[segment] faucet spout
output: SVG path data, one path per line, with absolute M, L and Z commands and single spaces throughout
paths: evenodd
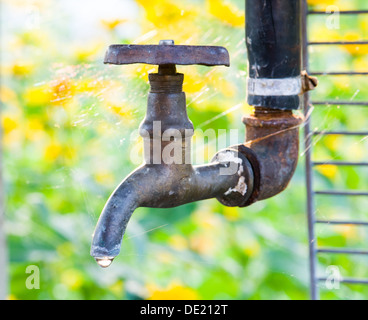
M 108 267 L 120 251 L 121 240 L 125 232 L 126 227 L 134 211 L 140 204 L 139 190 L 137 188 L 135 181 L 140 181 L 134 176 L 138 175 L 136 170 L 122 182 L 115 190 L 107 201 L 98 221 L 93 237 L 90 253 L 101 267 Z
M 196 201 L 212 198 L 224 199 L 235 206 L 249 198 L 253 189 L 253 173 L 250 163 L 245 156 L 232 149 L 227 149 L 220 152 L 213 158 L 213 162 L 207 165 L 198 166 L 173 164 L 169 165 L 162 164 L 158 165 L 146 164 L 138 168 L 121 183 L 111 195 L 102 212 L 95 230 L 90 253 L 101 267 L 108 267 L 114 258 L 119 254 L 123 237 L 128 223 L 134 211 L 139 207 L 162 208 L 170 208 Z
M 253 188 L 253 175 L 250 163 L 245 156 L 232 149 L 228 149 L 218 153 L 211 164 L 199 166 L 173 164 L 169 165 L 159 165 L 145 164 L 136 170 L 123 181 L 111 195 L 104 208 L 97 224 L 93 237 L 91 253 L 101 267 L 108 267 L 114 258 L 119 254 L 123 237 L 128 223 L 135 209 L 139 207 L 162 208 L 170 208 L 192 202 L 216 197 L 224 201 L 233 202 L 234 206 L 239 205 L 239 201 L 246 201 L 251 195 Z

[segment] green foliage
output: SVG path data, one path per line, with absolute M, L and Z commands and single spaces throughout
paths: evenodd
M 123 241 L 122 250 L 110 268 L 102 271 L 89 254 L 91 237 L 99 215 L 108 197 L 121 180 L 136 166 L 129 157 L 133 147 L 140 149 L 141 142 L 135 132 L 145 113 L 148 73 L 156 68 L 151 66 L 106 66 L 102 64 L 105 49 L 112 43 L 158 43 L 159 39 L 171 37 L 179 44 L 194 44 L 223 45 L 229 49 L 232 64 L 230 68 L 178 67 L 184 73 L 189 115 L 195 126 L 201 129 L 238 129 L 243 132 L 242 116 L 251 109 L 245 104 L 246 56 L 243 25 L 239 24 L 244 14 L 243 1 L 216 1 L 220 12 L 203 0 L 180 3 L 169 0 L 141 1 L 131 1 L 132 18 L 126 21 L 112 18 L 102 20 L 97 9 L 93 14 L 96 18 L 92 38 L 77 37 L 77 31 L 87 29 L 82 20 L 77 25 L 66 6 L 39 0 L 40 27 L 18 22 L 10 25 L 3 50 L 1 91 L 6 197 L 7 238 L 10 255 L 10 299 L 17 299 L 197 299 L 307 299 L 309 282 L 304 157 L 302 152 L 296 174 L 286 191 L 274 198 L 240 209 L 223 207 L 214 199 L 170 209 L 153 209 L 141 208 L 134 213 Z M 333 129 L 349 130 L 368 127 L 368 110 L 316 106 L 312 118 L 312 127 L 320 130 Z M 327 68 L 368 70 L 367 54 L 361 49 L 343 47 L 332 51 L 322 48 L 311 54 L 311 69 L 317 71 L 336 71 Z M 320 138 L 313 149 L 314 160 L 367 160 L 368 139 L 353 141 L 338 137 Z M 320 77 L 320 87 L 312 94 L 313 99 L 368 100 L 368 94 L 364 78 Z M 348 168 L 320 167 L 315 175 L 316 188 L 334 188 L 367 189 L 367 173 Z M 317 197 L 317 216 L 323 218 L 366 219 L 367 200 L 338 198 L 333 200 Z M 318 231 L 318 244 L 326 247 L 345 246 L 359 247 L 367 243 L 367 234 L 360 229 L 325 226 Z M 324 277 L 328 265 L 339 266 L 344 276 L 368 277 L 361 257 L 320 255 L 318 272 Z M 330 299 L 366 298 L 368 293 L 366 288 L 342 285 L 340 290 L 325 290 L 324 297 Z M 28 290 L 24 284 L 28 276 L 25 271 L 30 264 L 40 268 L 40 289 Z M 27 11 L 27 6 L 16 6 L 10 1 L 2 1 L 8 23 Z M 326 22 L 316 17 L 310 30 L 312 39 L 323 40 L 319 29 Z M 356 27 L 367 35 L 366 20 L 342 21 L 342 26 Z M 354 9 L 366 3 L 362 0 L 348 3 Z M 329 39 L 337 34 L 325 30 Z M 240 103 L 239 108 L 225 112 Z M 210 149 L 209 158 L 217 150 Z M 355 38 L 351 33 L 344 37 Z

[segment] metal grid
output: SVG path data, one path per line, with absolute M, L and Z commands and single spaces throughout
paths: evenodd
M 306 120 L 304 133 L 305 141 L 306 177 L 308 230 L 310 265 L 309 263 L 310 275 L 310 293 L 311 299 L 315 300 L 319 299 L 319 295 L 318 282 L 327 280 L 327 278 L 318 276 L 316 268 L 317 266 L 317 257 L 319 253 L 358 255 L 368 255 L 368 250 L 355 250 L 347 248 L 321 248 L 317 245 L 315 228 L 316 224 L 347 225 L 351 225 L 368 226 L 368 221 L 357 221 L 317 220 L 315 214 L 315 204 L 314 195 L 337 196 L 368 196 L 368 192 L 353 191 L 315 190 L 313 184 L 313 168 L 317 166 L 329 165 L 344 166 L 368 166 L 368 162 L 330 161 L 317 162 L 312 160 L 312 149 L 313 137 L 317 135 L 344 135 L 367 136 L 368 132 L 358 131 L 351 132 L 339 131 L 312 131 L 310 127 L 311 110 L 311 106 L 323 107 L 325 105 L 358 106 L 368 106 L 368 102 L 334 101 L 311 101 L 309 94 L 304 94 L 304 113 Z M 341 75 L 345 76 L 368 75 L 368 72 L 358 72 L 354 71 L 346 72 L 314 72 L 309 70 L 308 61 L 308 46 L 331 45 L 368 45 L 368 41 L 353 41 L 309 42 L 307 30 L 308 28 L 308 15 L 326 15 L 325 11 L 308 11 L 306 0 L 302 0 L 302 14 L 303 52 L 303 65 L 310 75 L 332 75 L 337 76 Z M 368 285 L 368 279 L 345 278 L 340 282 L 350 284 L 359 284 Z M 368 14 L 368 10 L 362 10 L 358 11 L 339 11 L 343 15 L 355 15 Z

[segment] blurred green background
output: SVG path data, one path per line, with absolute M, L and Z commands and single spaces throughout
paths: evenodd
M 188 114 L 196 129 L 239 129 L 239 141 L 243 141 L 244 127 L 240 118 L 252 109 L 246 105 L 246 83 L 247 69 L 244 36 L 244 0 L 193 0 L 182 2 L 170 0 L 107 0 L 103 1 L 39 0 L 1 0 L 1 93 L 6 225 L 10 278 L 9 299 L 309 299 L 308 253 L 303 138 L 301 133 L 300 161 L 296 173 L 287 190 L 273 198 L 242 209 L 224 207 L 215 200 L 208 200 L 170 209 L 141 208 L 135 212 L 128 226 L 120 254 L 109 269 L 101 269 L 89 254 L 91 236 L 100 213 L 109 195 L 126 175 L 138 165 L 129 157 L 132 151 L 141 152 L 142 142 L 136 131 L 145 113 L 149 71 L 154 73 L 155 67 L 142 65 L 124 66 L 107 66 L 102 63 L 105 51 L 113 43 L 157 44 L 160 39 L 174 39 L 176 44 L 225 46 L 230 51 L 231 67 L 208 68 L 201 66 L 177 67 L 185 76 L 184 90 L 187 94 Z M 311 47 L 310 69 L 314 71 L 368 71 L 368 46 L 329 47 Z M 368 138 L 327 136 L 314 139 L 313 158 L 320 161 L 337 160 L 366 161 L 368 157 Z M 368 109 L 359 107 L 315 106 L 312 115 L 312 129 L 351 130 L 368 128 Z M 326 28 L 326 16 L 310 16 L 309 37 L 312 41 L 368 39 L 368 15 L 356 17 L 341 16 L 339 31 Z M 314 173 L 316 189 L 345 189 L 368 190 L 368 168 L 321 166 Z M 319 88 L 311 94 L 315 100 L 334 99 L 361 101 L 368 100 L 367 79 L 359 75 L 353 78 L 321 76 Z M 316 197 L 317 218 L 367 219 L 368 198 Z M 368 232 L 362 227 L 321 225 L 317 229 L 317 244 L 326 247 L 340 247 L 365 248 L 368 240 Z M 367 257 L 319 254 L 318 273 L 325 278 L 328 266 L 337 265 L 343 277 L 368 277 Z M 323 299 L 368 299 L 368 287 L 341 284 L 339 290 L 328 290 L 324 283 L 319 283 Z M 368 9 L 365 0 L 313 1 L 308 2 L 312 9 L 324 10 L 329 5 L 337 5 L 340 10 Z M 28 276 L 26 267 L 34 264 L 40 269 L 40 289 L 27 290 L 25 283 Z M 218 147 L 213 140 L 206 147 L 205 162 L 212 158 Z

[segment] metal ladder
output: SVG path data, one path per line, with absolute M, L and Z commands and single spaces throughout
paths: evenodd
M 317 258 L 319 253 L 358 255 L 368 255 L 368 250 L 355 250 L 347 248 L 325 248 L 317 246 L 317 241 L 315 227 L 318 224 L 347 225 L 368 226 L 368 221 L 352 221 L 322 220 L 316 219 L 315 208 L 316 205 L 314 195 L 335 196 L 368 196 L 368 192 L 324 190 L 315 190 L 313 186 L 313 168 L 317 166 L 331 165 L 338 166 L 368 166 L 368 162 L 330 161 L 317 162 L 312 160 L 312 151 L 313 137 L 317 135 L 341 135 L 368 136 L 368 132 L 360 131 L 312 131 L 310 127 L 311 109 L 312 104 L 318 108 L 322 108 L 327 105 L 352 106 L 368 106 L 368 102 L 336 101 L 311 101 L 309 94 L 304 94 L 304 114 L 307 120 L 304 127 L 305 145 L 306 176 L 307 198 L 308 237 L 309 241 L 309 253 L 310 261 L 309 265 L 310 279 L 310 295 L 311 299 L 316 300 L 320 297 L 318 282 L 326 281 L 327 277 L 322 277 L 317 274 Z M 302 0 L 302 22 L 303 44 L 303 65 L 310 75 L 321 76 L 318 81 L 323 81 L 323 75 L 345 76 L 368 75 L 368 72 L 315 72 L 308 69 L 308 46 L 333 45 L 368 45 L 368 41 L 353 41 L 309 42 L 307 33 L 308 27 L 308 15 L 326 15 L 325 11 L 308 11 L 307 0 Z M 368 285 L 368 279 L 346 278 L 342 278 L 341 283 Z M 368 19 L 368 10 L 362 10 L 360 11 L 340 11 L 340 15 L 358 15 L 367 14 Z

